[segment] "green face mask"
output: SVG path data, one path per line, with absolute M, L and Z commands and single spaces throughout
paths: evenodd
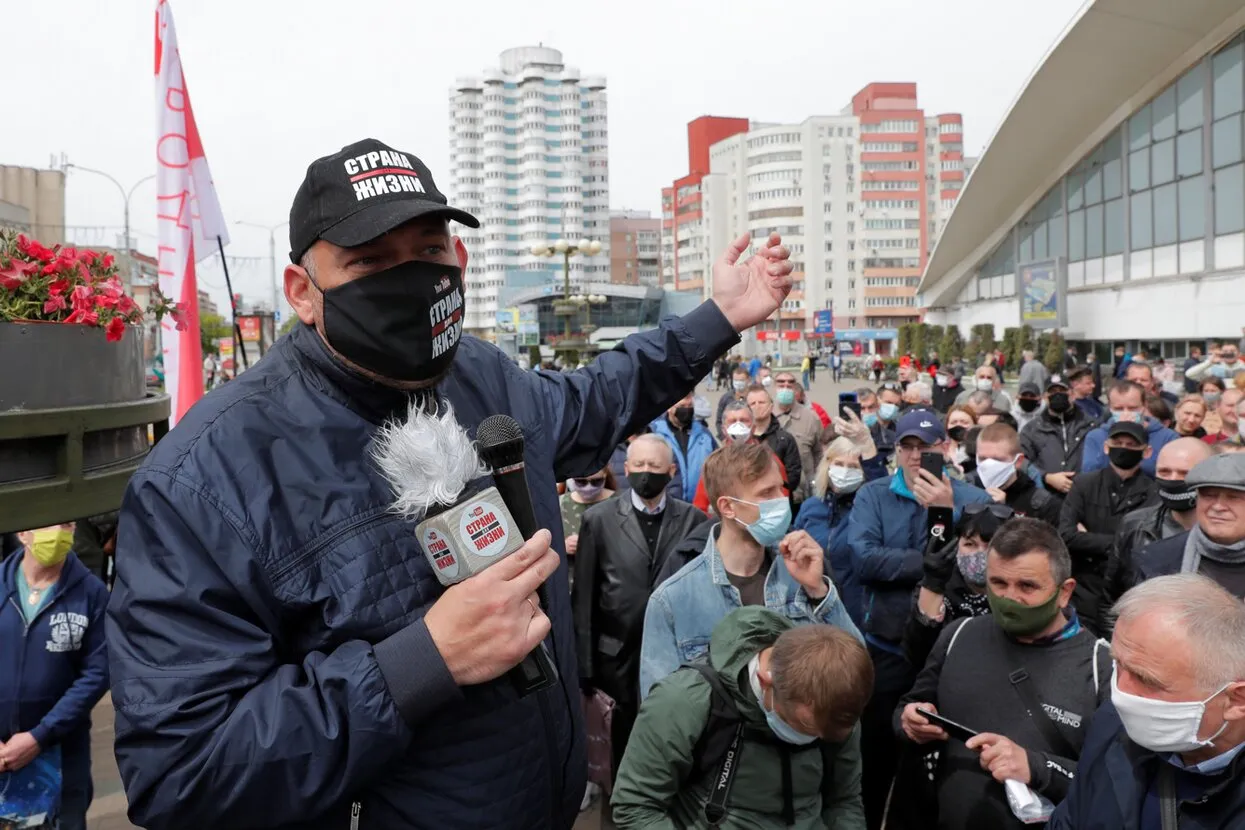
M 987 598 L 992 614 L 1000 627 L 1006 633 L 1015 637 L 1026 637 L 1035 635 L 1048 627 L 1060 612 L 1058 605 L 1060 594 L 1058 588 L 1048 600 L 1039 605 L 1031 606 L 997 595 L 987 588 Z

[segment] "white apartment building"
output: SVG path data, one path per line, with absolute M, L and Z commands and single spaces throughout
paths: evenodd
M 479 217 L 481 229 L 460 229 L 471 256 L 468 270 L 465 329 L 476 335 L 491 337 L 495 327 L 499 295 L 509 276 L 522 271 L 535 280 L 543 274 L 562 283 L 562 263 L 530 254 L 533 244 L 588 238 L 601 242 L 603 249 L 597 257 L 571 259 L 571 282 L 608 279 L 610 267 L 608 141 L 606 83 L 603 77 L 582 75 L 577 68 L 565 66 L 560 50 L 538 46 L 508 49 L 501 54 L 498 67 L 486 69 L 481 77 L 458 78 L 450 94 L 451 203 Z
M 708 172 L 697 181 L 684 179 L 663 203 L 663 264 L 667 286 L 712 292 L 712 263 L 735 236 L 746 229 L 757 242 L 776 230 L 792 252 L 797 284 L 783 308 L 779 336 L 773 319 L 757 327 L 761 338 L 796 341 L 814 333 L 814 312 L 832 308 L 839 340 L 865 340 L 864 348 L 885 351 L 899 324 L 920 319 L 915 294 L 923 267 L 958 197 L 964 178 L 961 118 L 957 115 L 926 116 L 917 108 L 914 84 L 874 84 L 866 87 L 840 115 L 811 117 L 796 125 L 757 124 L 709 145 Z

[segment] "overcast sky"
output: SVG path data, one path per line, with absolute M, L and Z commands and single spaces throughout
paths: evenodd
M 309 162 L 367 135 L 423 157 L 441 188 L 448 188 L 448 93 L 456 75 L 477 75 L 507 47 L 540 43 L 562 50 L 568 64 L 608 79 L 611 207 L 659 210 L 660 187 L 686 173 L 686 122 L 706 113 L 785 123 L 842 110 L 855 92 L 871 81 L 915 81 L 924 111 L 964 113 L 966 153 L 979 154 L 1026 79 L 1081 5 L 1081 0 L 772 0 L 768 3 L 729 0 L 481 0 L 461 4 L 369 0 L 171 0 L 190 94 L 226 219 L 273 225 L 288 218 L 289 204 Z M 47 167 L 52 154 L 109 172 L 128 186 L 154 171 L 153 0 L 6 0 L 2 15 L 11 118 L 0 133 L 0 163 Z M 70 172 L 67 224 L 103 228 L 74 232 L 81 243 L 113 244 L 122 224 L 121 198 L 114 185 L 90 173 Z M 234 269 L 235 290 L 268 296 L 267 232 L 236 227 L 228 254 L 264 260 Z M 154 250 L 154 182 L 140 186 L 132 203 L 132 224 L 141 248 Z M 219 268 L 202 267 L 201 280 L 220 304 L 226 297 Z M 289 249 L 284 228 L 278 237 L 278 257 Z

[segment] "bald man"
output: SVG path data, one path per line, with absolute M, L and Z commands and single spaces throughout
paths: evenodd
M 1156 465 L 1156 480 L 1161 501 L 1155 506 L 1139 508 L 1124 517 L 1117 532 L 1114 555 L 1108 565 L 1108 599 L 1113 602 L 1138 581 L 1134 566 L 1135 555 L 1151 543 L 1184 533 L 1191 529 L 1196 520 L 1196 495 L 1184 481 L 1193 467 L 1213 454 L 1211 446 L 1197 438 L 1187 437 L 1168 442 L 1159 453 Z

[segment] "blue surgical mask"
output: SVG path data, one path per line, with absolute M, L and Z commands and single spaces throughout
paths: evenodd
M 1227 367 L 1221 364 L 1212 364 L 1211 368 L 1211 374 L 1215 377 L 1223 379 L 1228 377 L 1228 371 Z
M 885 421 L 892 421 L 898 412 L 898 406 L 890 403 L 885 403 L 880 405 L 878 414 L 881 419 Z
M 776 403 L 783 406 L 789 406 L 795 403 L 795 398 L 794 390 L 789 388 L 781 388 L 777 390 L 775 397 Z
M 869 428 L 874 427 L 878 422 L 878 413 L 863 413 L 862 420 L 864 425 Z
M 1138 411 L 1137 413 L 1120 411 L 1113 411 L 1111 417 L 1111 423 L 1130 422 L 1140 423 L 1142 420 L 1142 415 Z
M 785 742 L 795 745 L 808 745 L 819 739 L 815 736 L 809 736 L 795 729 L 784 721 L 773 711 L 766 708 L 764 700 L 764 693 L 759 680 L 759 655 L 755 655 L 749 663 L 749 669 L 750 685 L 755 696 L 766 716 L 767 724 L 776 737 Z
M 735 516 L 735 521 L 744 526 L 758 543 L 767 548 L 777 544 L 786 535 L 791 523 L 791 511 L 789 501 L 785 496 L 756 503 L 730 497 L 732 501 L 757 506 L 759 513 L 758 519 L 750 524 L 744 523 Z

